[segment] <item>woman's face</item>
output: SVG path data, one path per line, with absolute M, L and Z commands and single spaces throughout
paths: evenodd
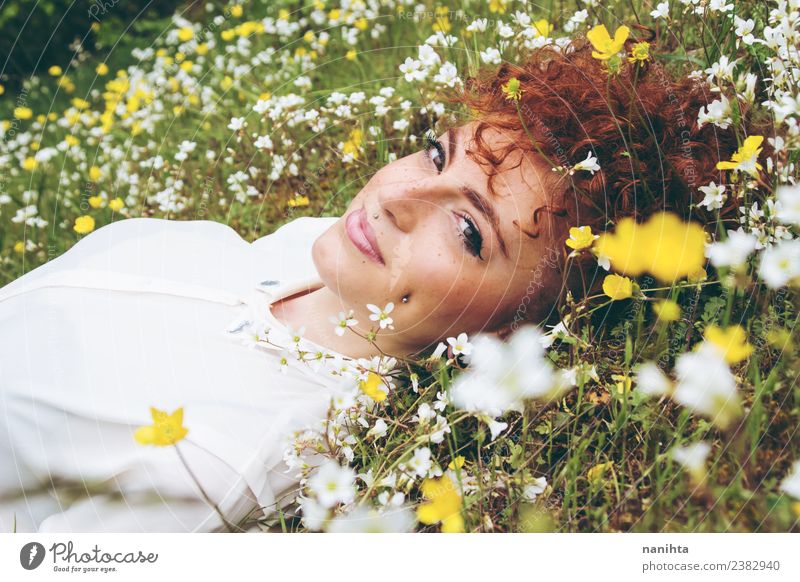
M 489 193 L 485 169 L 465 154 L 476 124 L 472 123 L 456 128 L 439 137 L 441 148 L 431 147 L 390 163 L 377 172 L 353 200 L 343 217 L 313 243 L 313 259 L 324 284 L 341 298 L 343 310 L 353 309 L 364 330 L 371 324 L 367 303 L 382 307 L 392 301 L 394 330 L 383 329 L 378 336 L 410 354 L 460 332 L 489 332 L 527 318 L 553 303 L 561 277 L 556 257 L 560 257 L 564 238 L 548 212 L 542 212 L 540 224 L 533 227 L 533 211 L 547 203 L 543 179 L 549 168 L 540 161 L 526 159 L 516 168 L 511 168 L 519 158 L 519 150 L 513 151 L 494 180 L 496 197 Z M 505 143 L 502 135 L 490 129 L 482 135 L 493 149 Z M 513 223 L 540 233 L 537 238 L 530 238 Z

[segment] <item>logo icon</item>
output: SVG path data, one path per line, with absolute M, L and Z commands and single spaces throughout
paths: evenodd
M 37 542 L 29 542 L 23 546 L 20 552 L 20 562 L 23 568 L 27 570 L 33 570 L 40 566 L 45 557 L 45 549 L 43 545 Z

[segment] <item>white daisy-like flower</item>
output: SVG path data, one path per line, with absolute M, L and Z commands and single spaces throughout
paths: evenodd
M 451 337 L 447 338 L 447 343 L 452 347 L 454 356 L 461 354 L 469 356 L 472 350 L 472 345 L 469 341 L 467 333 L 462 332 L 456 337 Z
M 545 477 L 539 477 L 534 479 L 531 483 L 526 486 L 523 492 L 523 496 L 526 500 L 530 501 L 534 501 L 538 495 L 544 492 L 547 486 L 547 481 Z
M 597 163 L 597 159 L 592 152 L 588 152 L 586 159 L 574 165 L 570 171 L 571 176 L 574 172 L 582 170 L 591 172 L 592 175 L 597 171 L 601 169 L 599 164 Z
M 713 181 L 706 186 L 702 186 L 697 189 L 704 194 L 704 198 L 698 205 L 703 206 L 709 210 L 716 210 L 721 208 L 727 198 L 725 185 L 718 185 Z
M 343 336 L 348 327 L 352 327 L 358 323 L 358 321 L 354 319 L 352 310 L 347 314 L 340 312 L 338 316 L 331 316 L 330 321 L 335 324 L 335 333 L 339 336 Z
M 793 463 L 791 471 L 784 479 L 781 483 L 780 488 L 782 491 L 795 498 L 800 499 L 800 460 L 798 460 Z
M 341 466 L 335 461 L 329 460 L 320 467 L 308 480 L 308 488 L 314 492 L 317 501 L 322 507 L 329 508 L 334 506 L 338 503 L 349 503 L 355 499 L 355 473 L 352 468 Z
M 367 308 L 372 312 L 369 317 L 373 321 L 378 321 L 381 329 L 394 329 L 393 324 L 393 320 L 389 315 L 394 308 L 394 302 L 390 302 L 382 309 L 373 304 L 367 304 Z
M 655 9 L 650 12 L 650 15 L 655 19 L 661 18 L 666 19 L 669 17 L 669 2 L 665 1 L 658 4 Z
M 232 117 L 227 127 L 233 131 L 238 131 L 246 126 L 245 117 Z

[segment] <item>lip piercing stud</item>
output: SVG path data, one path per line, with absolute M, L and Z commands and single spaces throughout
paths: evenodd
M 379 218 L 379 214 L 375 213 L 374 215 L 373 213 L 373 218 L 377 220 Z

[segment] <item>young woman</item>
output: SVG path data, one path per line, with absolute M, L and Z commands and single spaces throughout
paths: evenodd
M 551 317 L 565 290 L 580 295 L 595 285 L 595 259 L 565 262 L 567 228 L 586 224 L 600 231 L 621 217 L 667 210 L 705 220 L 699 188 L 727 178 L 714 166 L 737 150 L 734 132 L 698 122 L 699 110 L 717 98 L 704 80 L 671 77 L 651 60 L 624 62 L 616 75 L 591 56 L 591 46 L 580 40 L 564 51 L 547 47 L 533 52 L 523 65 L 506 65 L 472 80 L 450 100 L 469 106 L 475 118 L 427 140 L 424 148 L 379 170 L 339 218 L 300 218 L 249 244 L 225 224 L 140 218 L 115 222 L 85 237 L 69 251 L 0 290 L 0 406 L 0 529 L 7 531 L 219 531 L 270 513 L 293 500 L 294 479 L 282 460 L 286 435 L 323 418 L 345 370 L 355 377 L 377 355 L 424 355 L 439 341 L 462 332 L 507 334 L 524 322 L 541 322 Z M 182 408 L 188 435 L 180 442 L 181 460 L 172 447 L 145 447 L 134 440 L 136 429 L 150 423 L 150 406 L 169 412 Z M 738 203 L 732 195 L 721 210 L 723 216 Z M 371 328 L 380 330 L 373 342 L 364 338 Z M 291 357 L 299 344 L 306 361 Z

